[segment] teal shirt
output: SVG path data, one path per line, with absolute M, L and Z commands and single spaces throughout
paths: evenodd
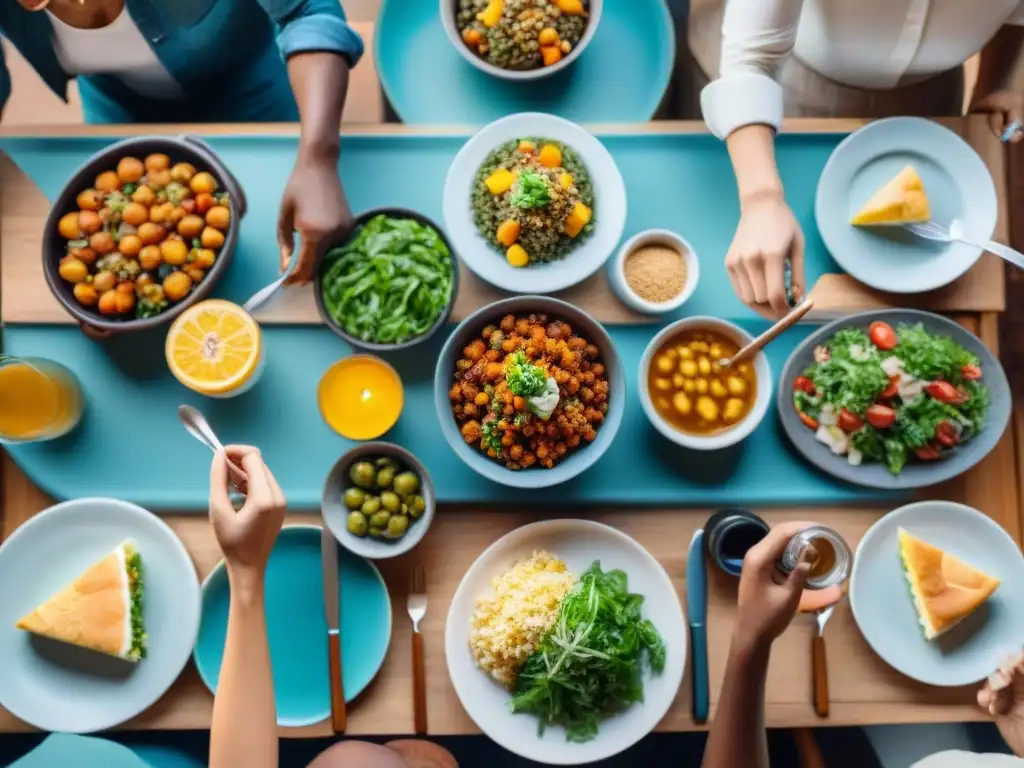
M 335 52 L 345 56 L 353 66 L 363 53 L 362 38 L 348 25 L 338 0 L 126 0 L 129 13 L 161 62 L 188 95 L 186 99 L 149 99 L 127 87 L 116 75 L 77 76 L 86 121 L 91 123 L 186 122 L 284 122 L 298 120 L 298 111 L 288 80 L 285 59 L 296 53 L 318 51 Z M 48 13 L 25 11 L 15 0 L 0 0 L 0 33 L 14 45 L 55 93 L 65 99 L 69 76 L 63 69 L 52 45 L 53 33 Z M 10 74 L 5 64 L 0 69 L 0 105 L 5 104 L 11 89 Z

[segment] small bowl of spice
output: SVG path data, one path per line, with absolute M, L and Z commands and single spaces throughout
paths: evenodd
M 682 306 L 694 292 L 699 279 L 699 263 L 695 252 L 687 241 L 675 233 L 667 230 L 655 229 L 639 233 L 626 242 L 608 266 L 609 282 L 615 293 L 628 307 L 642 314 L 653 315 L 668 313 Z

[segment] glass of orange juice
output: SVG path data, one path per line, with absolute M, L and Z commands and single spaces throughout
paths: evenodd
M 79 424 L 83 409 L 83 400 L 79 383 L 73 373 L 63 365 L 47 359 L 31 357 L 22 358 L 0 355 L 0 443 L 20 443 L 46 441 L 62 436 Z
M 352 440 L 371 440 L 380 437 L 396 423 L 403 407 L 404 395 L 400 377 L 393 367 L 381 359 L 370 355 L 356 355 L 341 360 L 331 366 L 322 377 L 318 389 L 318 401 L 322 417 L 328 425 L 342 436 Z

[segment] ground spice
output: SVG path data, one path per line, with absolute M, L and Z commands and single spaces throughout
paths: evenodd
M 683 289 L 686 279 L 686 269 L 682 254 L 677 250 L 668 246 L 655 244 L 640 247 L 628 255 L 624 264 L 624 273 L 627 284 L 640 298 L 653 303 L 663 303 L 669 301 L 679 295 Z

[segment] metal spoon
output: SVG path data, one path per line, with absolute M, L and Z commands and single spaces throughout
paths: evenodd
M 178 414 L 186 430 L 199 441 L 208 446 L 214 453 L 225 448 L 201 412 L 192 406 L 183 404 L 178 406 Z M 245 493 L 247 480 L 247 474 L 232 461 L 227 460 L 232 485 L 240 492 Z
M 292 274 L 297 264 L 297 256 L 293 256 L 288 268 L 276 279 L 272 282 L 259 290 L 243 304 L 243 309 L 251 315 L 259 308 L 265 304 L 281 287 Z
M 723 358 L 718 361 L 718 365 L 725 370 L 750 358 L 779 335 L 797 322 L 813 308 L 813 302 L 810 298 L 806 298 L 798 304 L 784 317 L 740 350 L 732 358 Z

